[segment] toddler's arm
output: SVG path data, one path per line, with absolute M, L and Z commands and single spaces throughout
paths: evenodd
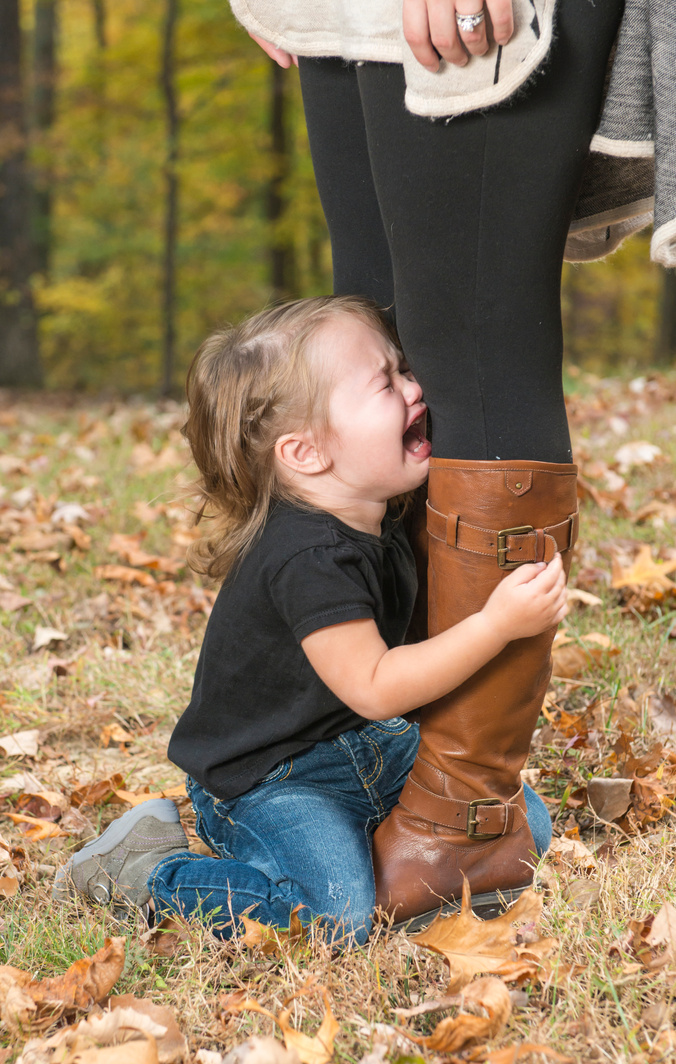
M 332 691 L 355 712 L 369 719 L 387 719 L 410 711 L 435 700 L 461 684 L 505 647 L 511 640 L 536 635 L 557 624 L 567 613 L 566 580 L 559 554 L 547 567 L 544 563 L 524 565 L 510 573 L 495 589 L 482 609 L 446 631 L 421 643 L 388 649 L 372 619 L 356 620 L 321 629 L 308 635 L 301 644 L 313 668 Z

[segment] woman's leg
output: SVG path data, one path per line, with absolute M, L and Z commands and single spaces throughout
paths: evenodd
M 355 66 L 340 59 L 329 58 L 316 60 L 300 57 L 299 66 L 304 105 L 317 184 L 331 239 L 335 295 L 358 294 L 372 299 L 383 307 L 391 307 L 394 297 L 390 254 L 374 186 Z
M 565 240 L 587 150 L 599 112 L 606 62 L 619 19 L 621 2 L 592 5 L 585 0 L 560 0 L 558 35 L 546 69 L 511 105 L 441 123 L 424 123 L 403 111 L 401 71 L 395 68 L 369 64 L 358 70 L 374 176 L 393 258 L 397 322 L 404 349 L 422 384 L 434 423 L 434 450 L 429 479 L 429 631 L 432 636 L 480 608 L 506 569 L 525 561 L 549 560 L 558 549 L 568 572 L 577 531 L 576 490 L 561 382 L 560 273 Z M 520 775 L 549 680 L 552 630 L 531 639 L 515 641 L 464 685 L 422 712 L 420 750 L 397 807 L 373 837 L 378 901 L 403 919 L 423 919 L 439 897 L 457 896 L 466 875 L 477 907 L 491 907 L 498 891 L 512 898 L 532 880 L 532 838 Z
M 393 261 L 397 325 L 404 349 L 432 412 L 435 457 L 468 459 L 527 459 L 557 462 L 572 460 L 561 383 L 562 336 L 560 306 L 560 276 L 563 250 L 589 144 L 599 115 L 606 63 L 621 13 L 622 0 L 591 4 L 586 0 L 560 0 L 556 38 L 546 68 L 511 103 L 487 111 L 434 122 L 405 112 L 403 68 L 390 64 L 365 64 L 357 68 L 373 175 Z

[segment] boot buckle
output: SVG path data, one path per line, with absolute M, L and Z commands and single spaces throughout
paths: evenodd
M 484 833 L 476 830 L 478 821 L 478 807 L 483 806 L 492 806 L 505 804 L 500 799 L 488 797 L 473 800 L 468 803 L 467 830 L 466 833 L 468 838 L 474 840 L 491 840 L 500 837 L 503 832 L 493 833 Z
M 501 530 L 497 534 L 497 561 L 499 569 L 508 570 L 517 568 L 523 562 L 517 561 L 508 561 L 507 556 L 508 546 L 506 541 L 508 536 L 513 535 L 520 535 L 534 532 L 534 526 L 524 526 L 526 525 Z M 492 804 L 487 802 L 486 804 Z

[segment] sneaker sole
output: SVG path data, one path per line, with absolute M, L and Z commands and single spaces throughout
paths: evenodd
M 72 873 L 77 866 L 94 857 L 110 853 L 141 820 L 149 815 L 164 823 L 181 823 L 176 805 L 168 799 L 151 799 L 132 808 L 112 823 L 108 827 L 101 835 L 87 843 L 57 872 L 52 891 L 52 898 L 55 902 L 64 903 L 79 893 L 72 883 Z

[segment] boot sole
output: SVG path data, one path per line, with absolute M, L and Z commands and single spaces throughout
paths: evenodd
M 52 900 L 63 903 L 80 893 L 72 882 L 72 873 L 75 868 L 91 858 L 110 853 L 143 818 L 150 816 L 163 823 L 180 823 L 180 818 L 175 804 L 168 799 L 152 799 L 135 806 L 109 825 L 101 835 L 87 843 L 57 872 L 52 891 Z
M 470 900 L 473 913 L 485 920 L 495 919 L 512 906 L 529 886 L 473 895 Z M 426 929 L 438 915 L 451 915 L 461 911 L 461 901 L 451 901 L 445 903 L 441 907 L 400 922 L 393 924 L 391 930 L 396 931 L 402 930 L 409 934 Z

